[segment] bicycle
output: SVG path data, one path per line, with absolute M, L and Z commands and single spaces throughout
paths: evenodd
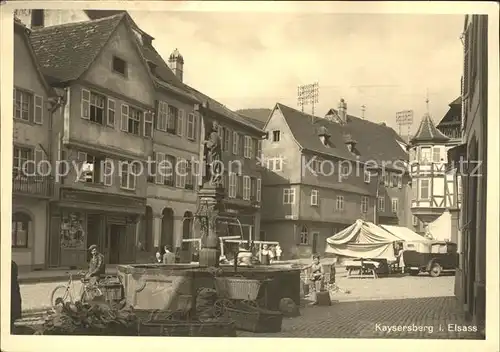
M 58 286 L 52 291 L 50 299 L 51 306 L 54 308 L 62 301 L 63 303 L 68 302 L 75 303 L 72 292 L 73 280 L 73 275 L 69 272 L 65 272 L 70 276 L 67 284 Z M 90 284 L 83 276 L 81 279 L 82 284 L 82 288 L 79 296 L 81 302 L 87 302 L 91 300 L 97 296 L 102 296 L 102 292 L 96 284 Z M 79 272 L 75 275 L 84 275 L 84 272 Z

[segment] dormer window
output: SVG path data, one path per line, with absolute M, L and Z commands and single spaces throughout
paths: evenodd
M 318 135 L 321 142 L 324 146 L 329 147 L 331 146 L 330 137 L 330 135 L 326 127 L 325 126 L 321 126 L 318 131 Z
M 280 140 L 280 132 L 279 130 L 275 130 L 274 132 L 273 130 L 273 142 L 279 142 Z
M 115 56 L 113 59 L 112 66 L 113 72 L 119 73 L 120 74 L 126 76 L 126 71 L 127 67 L 126 62 L 122 59 Z

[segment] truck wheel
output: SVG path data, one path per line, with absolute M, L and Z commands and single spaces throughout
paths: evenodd
M 442 272 L 442 268 L 439 263 L 434 263 L 431 268 L 429 273 L 431 277 L 436 277 L 440 276 L 441 270 Z
M 417 276 L 419 273 L 419 271 L 417 270 L 410 270 L 409 273 L 411 276 Z

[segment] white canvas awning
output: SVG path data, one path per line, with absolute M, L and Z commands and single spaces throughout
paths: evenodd
M 325 252 L 343 256 L 358 258 L 362 258 L 395 260 L 394 246 L 394 242 L 400 242 L 401 238 L 378 226 L 372 223 L 361 220 L 357 220 L 354 224 L 331 237 L 327 238 L 327 246 Z
M 410 242 L 430 242 L 430 239 L 424 237 L 406 227 L 401 226 L 387 225 L 380 225 L 380 228 L 381 227 L 392 234 L 398 237 L 403 241 Z

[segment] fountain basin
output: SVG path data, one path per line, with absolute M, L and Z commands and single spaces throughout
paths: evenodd
M 118 274 L 123 282 L 126 301 L 136 310 L 175 310 L 195 307 L 196 294 L 199 288 L 215 288 L 214 276 L 208 269 L 195 264 L 132 264 L 132 265 L 118 265 Z M 268 280 L 260 289 L 258 298 L 265 308 L 278 311 L 281 298 L 291 298 L 299 307 L 300 301 L 300 270 L 285 265 L 281 266 L 272 265 L 266 266 L 262 265 L 251 267 L 238 267 L 237 272 L 232 265 L 222 265 L 220 277 L 240 277 L 259 280 Z

